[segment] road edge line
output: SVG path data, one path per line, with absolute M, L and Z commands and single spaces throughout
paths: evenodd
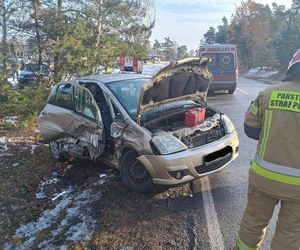
M 208 233 L 210 241 L 210 245 L 211 249 L 225 249 L 222 235 L 219 223 L 218 221 L 216 209 L 215 209 L 213 197 L 211 192 L 211 188 L 209 183 L 209 179 L 207 176 L 203 178 L 201 178 L 201 185 L 203 202 L 207 223 Z
M 237 88 L 237 90 L 247 95 L 249 95 L 251 94 L 247 92 L 242 90 L 243 89 Z

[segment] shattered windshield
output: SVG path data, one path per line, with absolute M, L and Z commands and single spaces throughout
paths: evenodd
M 137 111 L 140 95 L 141 90 L 143 86 L 150 79 L 144 78 L 146 79 L 138 79 L 126 80 L 108 83 L 107 85 L 108 87 L 113 93 L 121 104 L 125 109 L 131 117 L 131 118 L 135 120 Z

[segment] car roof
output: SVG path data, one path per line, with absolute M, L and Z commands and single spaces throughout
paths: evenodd
M 129 74 L 122 74 L 117 73 L 113 74 L 109 74 L 93 75 L 85 76 L 81 78 L 77 79 L 78 80 L 94 80 L 99 81 L 105 84 L 108 83 L 112 82 L 125 80 L 140 79 L 150 78 L 152 77 L 148 75 L 138 74 L 133 74 L 127 73 Z

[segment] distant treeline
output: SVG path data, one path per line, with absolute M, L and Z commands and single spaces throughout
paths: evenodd
M 272 6 L 260 4 L 252 0 L 243 1 L 236 9 L 229 23 L 225 16 L 222 19 L 222 24 L 216 28 L 212 27 L 205 33 L 202 43 L 231 43 L 237 45 L 239 54 L 240 65 L 247 68 L 256 67 L 276 68 L 277 69 L 285 70 L 292 56 L 300 46 L 300 0 L 294 0 L 291 8 L 289 9 L 282 5 L 272 4 Z
M 164 42 L 159 42 L 156 38 L 151 49 L 153 53 L 154 51 L 155 56 L 161 60 L 167 60 L 165 61 L 175 60 L 179 60 L 189 56 L 193 56 L 194 54 L 194 50 L 192 50 L 188 51 L 188 49 L 186 45 L 178 45 L 176 41 L 171 40 L 170 37 L 166 37 Z
M 149 17 L 148 13 L 152 13 L 151 8 L 155 7 L 152 0 L 88 0 L 1 0 L 0 5 L 1 51 L 0 56 L 1 70 L 7 68 L 11 60 L 23 58 L 35 61 L 40 64 L 44 61 L 48 61 L 53 65 L 54 80 L 58 81 L 65 75 L 92 73 L 93 69 L 100 65 L 111 66 L 118 56 L 124 55 L 142 58 L 147 56 L 147 51 L 151 30 L 154 25 L 155 15 Z

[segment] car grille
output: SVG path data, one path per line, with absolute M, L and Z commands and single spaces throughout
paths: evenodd
M 182 141 L 184 144 L 190 148 L 194 148 L 210 143 L 220 139 L 225 135 L 224 131 L 221 129 L 213 129 L 211 130 L 203 133 L 197 134 L 183 138 Z
M 202 174 L 216 170 L 220 168 L 230 161 L 232 157 L 232 148 L 229 146 L 228 146 L 223 149 L 210 154 L 205 156 L 203 160 L 204 163 L 202 165 L 195 167 L 195 171 L 196 170 L 198 174 Z

